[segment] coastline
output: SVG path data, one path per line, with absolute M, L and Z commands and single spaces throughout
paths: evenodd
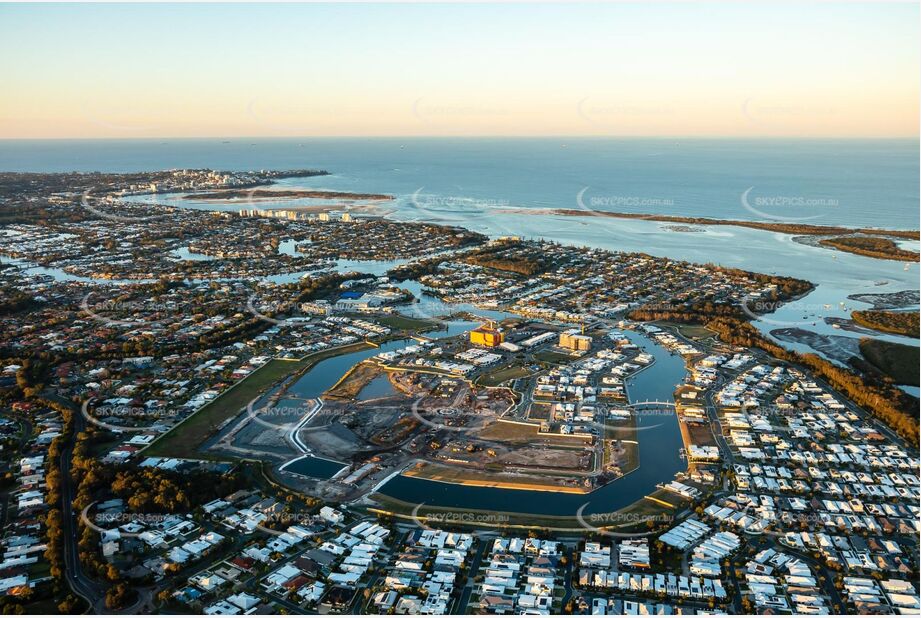
M 687 226 L 720 226 L 746 228 L 766 232 L 790 235 L 793 241 L 809 246 L 876 259 L 915 262 L 921 261 L 921 253 L 901 248 L 899 242 L 921 240 L 921 230 L 905 230 L 859 227 L 827 226 L 805 224 L 722 219 L 590 210 L 586 209 L 526 208 L 509 208 L 496 211 L 502 214 L 556 216 L 579 218 L 598 217 L 679 224 L 666 226 L 669 230 L 677 232 L 702 232 L 704 228 Z
M 322 190 L 294 189 L 280 189 L 276 190 L 258 187 L 249 189 L 226 189 L 206 191 L 199 193 L 186 193 L 181 199 L 191 200 L 226 201 L 235 200 L 239 198 L 273 200 L 302 199 L 320 199 L 358 201 L 362 200 L 385 201 L 392 201 L 394 197 L 386 194 L 345 192 Z
M 794 235 L 834 235 L 861 234 L 890 236 L 908 240 L 921 240 L 921 230 L 902 230 L 879 228 L 832 226 L 825 226 L 813 224 L 781 223 L 750 221 L 739 219 L 724 219 L 620 212 L 583 209 L 549 208 L 530 209 L 522 208 L 499 209 L 499 213 L 512 214 L 533 214 L 555 216 L 582 217 L 599 217 L 643 220 L 692 225 L 713 225 L 742 227 Z

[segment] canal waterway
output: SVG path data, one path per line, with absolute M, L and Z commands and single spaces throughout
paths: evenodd
M 387 482 L 379 492 L 408 503 L 486 511 L 495 511 L 562 516 L 572 516 L 584 506 L 583 514 L 610 512 L 627 506 L 656 490 L 658 484 L 672 480 L 676 473 L 686 470 L 686 461 L 681 457 L 682 442 L 678 422 L 672 408 L 636 412 L 640 468 L 588 494 L 581 494 L 460 485 L 399 475 Z M 628 380 L 627 390 L 630 402 L 659 401 L 673 402 L 674 389 L 685 379 L 686 369 L 683 360 L 638 332 L 625 331 L 625 335 L 636 345 L 654 357 L 653 364 Z

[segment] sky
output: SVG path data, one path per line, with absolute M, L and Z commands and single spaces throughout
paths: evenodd
M 428 4 L 261 4 L 132 5 L 114 4 L 0 4 L 0 138 L 121 138 L 279 136 L 510 136 L 917 137 L 919 132 L 919 6 L 915 3 L 771 3 L 757 4 Z

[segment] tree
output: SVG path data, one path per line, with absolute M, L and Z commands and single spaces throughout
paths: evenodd
M 131 589 L 124 583 L 118 583 L 108 590 L 105 597 L 105 604 L 107 609 L 114 610 L 121 609 L 125 607 L 131 599 L 132 593 Z
M 58 612 L 61 614 L 76 614 L 80 603 L 78 599 L 70 593 L 57 605 Z
M 113 564 L 109 564 L 106 569 L 106 578 L 115 583 L 121 579 L 121 574 L 117 567 Z

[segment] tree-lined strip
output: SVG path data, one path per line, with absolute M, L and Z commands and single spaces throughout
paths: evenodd
M 919 312 L 905 311 L 864 310 L 852 312 L 851 317 L 857 324 L 875 330 L 900 335 L 919 338 Z

